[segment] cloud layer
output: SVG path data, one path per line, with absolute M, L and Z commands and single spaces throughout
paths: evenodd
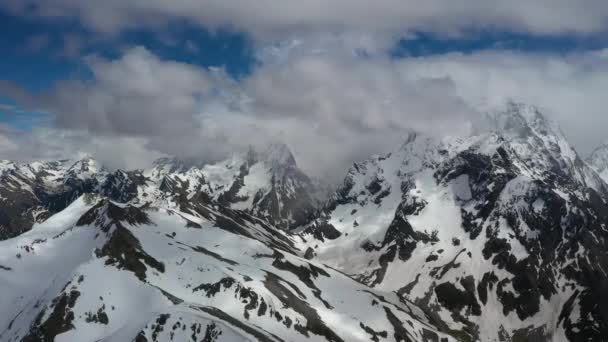
M 304 169 L 315 175 L 338 179 L 352 162 L 397 147 L 411 130 L 440 136 L 467 133 L 478 120 L 480 114 L 509 100 L 522 101 L 540 106 L 551 117 L 561 123 L 566 133 L 584 154 L 608 136 L 602 128 L 607 127 L 608 119 L 604 112 L 608 101 L 603 91 L 608 85 L 608 53 L 600 51 L 558 56 L 538 55 L 504 51 L 446 55 L 395 60 L 382 56 L 358 57 L 332 51 L 292 54 L 286 59 L 261 64 L 244 80 L 237 83 L 220 70 L 200 68 L 158 58 L 142 47 L 129 49 L 118 59 L 87 58 L 93 74 L 92 80 L 62 82 L 46 93 L 35 96 L 4 85 L 3 89 L 33 108 L 45 110 L 52 114 L 53 124 L 49 129 L 40 128 L 29 134 L 5 134 L 0 141 L 3 155 L 57 156 L 61 154 L 92 153 L 119 167 L 142 166 L 152 158 L 165 154 L 208 161 L 226 157 L 232 152 L 278 140 L 291 146 Z
M 314 175 L 339 178 L 352 162 L 397 147 L 411 130 L 442 136 L 467 132 L 479 121 L 479 114 L 512 99 L 537 105 L 558 122 L 583 154 L 608 137 L 603 128 L 608 126 L 605 91 L 608 81 L 608 50 L 565 54 L 536 54 L 503 50 L 394 59 L 387 52 L 398 40 L 422 32 L 448 37 L 464 37 L 485 31 L 542 35 L 599 36 L 608 29 L 608 2 L 596 0 L 571 1 L 565 0 L 512 1 L 446 0 L 380 0 L 372 2 L 360 0 L 299 1 L 151 0 L 145 2 L 116 0 L 7 0 L 0 2 L 0 10 L 35 19 L 78 21 L 94 34 L 64 37 L 64 55 L 80 59 L 84 36 L 113 35 L 131 29 L 151 30 L 161 36 L 166 26 L 179 21 L 210 30 L 230 30 L 244 33 L 253 39 L 257 65 L 243 79 L 233 80 L 222 68 L 208 68 L 162 59 L 143 47 L 129 47 L 118 57 L 87 56 L 83 58 L 91 78 L 63 80 L 44 92 L 32 95 L 14 84 L 0 81 L 0 93 L 31 111 L 44 111 L 50 114 L 50 122 L 27 132 L 4 127 L 0 131 L 0 158 L 50 158 L 91 153 L 116 167 L 144 166 L 151 158 L 164 154 L 207 161 L 220 159 L 235 151 L 280 139 L 292 147 L 302 167 Z M 38 35 L 25 44 L 32 51 L 42 50 L 49 44 L 48 37 Z
M 556 34 L 569 33 L 584 34 L 604 32 L 608 21 L 608 3 L 601 0 L 538 0 L 534 1 L 518 0 L 504 1 L 454 0 L 379 0 L 372 2 L 365 0 L 324 0 L 290 1 L 263 0 L 257 1 L 235 0 L 180 0 L 168 1 L 160 0 L 138 1 L 108 0 L 4 0 L 0 6 L 17 14 L 48 18 L 76 18 L 84 25 L 95 31 L 113 33 L 121 30 L 145 27 L 161 27 L 169 22 L 184 20 L 209 29 L 233 29 L 247 32 L 258 39 L 274 39 L 280 36 L 308 31 L 329 32 L 357 30 L 397 34 L 422 31 L 450 35 L 486 28 L 518 32 L 542 34 Z

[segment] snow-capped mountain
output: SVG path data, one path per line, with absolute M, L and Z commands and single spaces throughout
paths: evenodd
M 421 310 L 411 303 L 401 300 L 396 294 L 372 289 L 327 266 L 302 258 L 293 237 L 244 212 L 194 200 L 177 210 L 120 204 L 102 198 L 84 195 L 61 212 L 16 238 L 0 242 L 0 282 L 2 289 L 0 300 L 0 341 L 308 341 L 427 340 L 454 340 L 437 330 Z
M 212 200 L 234 209 L 244 210 L 266 220 L 274 225 L 284 229 L 289 229 L 303 224 L 312 218 L 319 203 L 315 195 L 317 191 L 312 180 L 298 168 L 294 156 L 286 145 L 274 142 L 261 152 L 250 149 L 246 154 L 237 154 L 226 160 L 217 163 L 204 165 L 197 167 L 172 159 L 163 159 L 156 162 L 154 168 L 146 172 L 146 176 L 158 183 L 163 191 L 180 187 L 187 197 L 199 192 L 203 192 Z
M 108 172 L 91 159 L 28 164 L 0 161 L 0 240 L 0 332 L 1 341 L 398 341 L 604 341 L 608 335 L 608 313 L 602 299 L 608 298 L 608 186 L 601 176 L 606 159 L 599 148 L 586 164 L 569 144 L 559 128 L 532 106 L 511 103 L 506 110 L 487 115 L 486 129 L 464 137 L 438 138 L 412 134 L 396 150 L 353 165 L 337 192 L 320 206 L 315 185 L 297 166 L 294 156 L 285 145 L 273 144 L 263 151 L 238 154 L 222 162 L 202 165 L 170 158 L 159 159 L 150 169 Z
M 63 209 L 82 194 L 87 193 L 100 194 L 120 203 L 134 202 L 141 204 L 147 203 L 156 205 L 174 203 L 202 196 L 228 207 L 247 211 L 283 229 L 289 229 L 303 224 L 312 218 L 320 202 L 315 195 L 317 191 L 311 179 L 298 168 L 291 152 L 285 144 L 273 144 L 259 154 L 252 149 L 247 153 L 235 155 L 227 160 L 212 164 L 199 165 L 172 158 L 158 159 L 150 169 L 129 171 L 117 170 L 110 173 L 91 158 L 74 161 L 66 160 L 55 162 L 16 163 L 8 161 L 0 161 L 0 240 L 12 237 L 30 229 L 35 222 L 41 222 L 50 215 Z
M 42 222 L 51 215 L 62 210 L 82 194 L 94 191 L 107 173 L 96 161 L 90 158 L 85 158 L 77 161 L 64 160 L 49 162 L 18 163 L 7 161 L 0 162 L 0 240 L 12 237 L 30 229 L 35 222 Z
M 494 131 L 465 138 L 435 139 L 413 135 L 396 151 L 353 166 L 334 200 L 327 205 L 322 216 L 304 230 L 304 241 L 298 244 L 312 259 L 342 271 L 376 289 L 395 291 L 404 298 L 420 306 L 440 329 L 462 340 L 497 341 L 559 341 L 604 340 L 608 334 L 608 314 L 597 300 L 608 296 L 608 209 L 606 184 L 576 154 L 556 125 L 548 121 L 534 107 L 512 104 L 507 111 L 494 114 L 488 119 L 494 126 Z

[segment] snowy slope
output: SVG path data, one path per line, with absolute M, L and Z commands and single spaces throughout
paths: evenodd
M 608 186 L 602 178 L 607 170 L 608 148 L 600 148 L 584 163 L 558 128 L 531 105 L 511 104 L 504 110 L 488 114 L 484 125 L 493 129 L 461 137 L 436 138 L 413 134 L 396 150 L 353 165 L 339 190 L 321 207 L 315 184 L 298 169 L 294 156 L 284 144 L 274 144 L 263 150 L 237 154 L 222 162 L 202 165 L 170 158 L 158 159 L 150 169 L 109 172 L 92 160 L 21 163 L 0 160 L 0 341 L 453 341 L 604 341 L 608 335 L 608 312 L 602 303 L 608 294 Z
M 266 220 L 275 225 L 284 229 L 289 229 L 307 222 L 315 213 L 319 202 L 315 195 L 317 191 L 312 181 L 298 168 L 294 156 L 285 144 L 274 143 L 261 152 L 257 152 L 252 149 L 247 153 L 234 155 L 228 159 L 217 163 L 194 166 L 172 159 L 163 159 L 158 161 L 153 168 L 143 173 L 163 192 L 175 193 L 177 187 L 188 197 L 202 191 L 212 200 L 234 209 L 244 210 Z
M 210 341 L 424 341 L 453 340 L 439 332 L 416 306 L 399 298 L 396 294 L 372 289 L 324 265 L 301 258 L 292 237 L 245 213 L 194 201 L 178 210 L 127 205 L 86 194 L 64 210 L 20 236 L 0 243 L 0 341 Z
M 82 194 L 94 191 L 107 172 L 94 160 L 89 158 L 75 161 L 67 160 L 44 162 L 20 163 L 5 161 L 0 161 L 0 240 L 12 237 L 30 229 L 35 222 L 42 222 L 52 214 L 58 212 L 66 207 Z
M 309 257 L 346 273 L 377 289 L 398 292 L 402 297 L 418 304 L 441 329 L 463 340 L 499 341 L 520 340 L 532 341 L 601 340 L 608 335 L 608 314 L 595 300 L 608 296 L 608 232 L 606 228 L 608 213 L 606 184 L 576 154 L 556 125 L 548 121 L 533 107 L 513 104 L 507 110 L 491 114 L 488 118 L 495 130 L 468 137 L 437 139 L 413 135 L 396 151 L 354 165 L 333 200 L 326 207 L 322 215 L 302 231 L 301 249 L 309 249 Z
M 315 196 L 317 189 L 311 180 L 296 166 L 295 158 L 284 144 L 273 144 L 261 153 L 252 150 L 245 154 L 238 154 L 220 163 L 200 165 L 184 162 L 174 158 L 158 159 L 150 169 L 109 172 L 90 157 L 75 161 L 69 160 L 48 162 L 18 163 L 0 160 L 0 240 L 12 237 L 30 229 L 35 222 L 42 222 L 51 215 L 63 209 L 82 194 L 89 193 L 100 194 L 118 202 L 157 205 L 167 205 L 204 194 L 210 200 L 231 208 L 247 211 L 283 229 L 289 229 L 307 222 L 315 214 L 320 202 Z

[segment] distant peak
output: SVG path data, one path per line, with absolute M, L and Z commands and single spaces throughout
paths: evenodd
M 182 172 L 186 171 L 194 165 L 194 163 L 190 162 L 174 157 L 162 157 L 153 161 L 153 167 L 159 169 L 163 169 L 169 173 L 178 172 Z
M 89 156 L 86 156 L 75 160 L 75 163 L 89 165 L 97 163 L 97 162 L 93 157 Z
M 509 101 L 507 104 L 507 108 L 505 112 L 506 114 L 515 115 L 519 115 L 527 121 L 541 120 L 545 120 L 545 119 L 541 112 L 539 108 L 533 105 L 528 104 L 519 102 Z
M 413 143 L 418 139 L 420 134 L 417 132 L 411 132 L 407 133 L 402 145 L 401 144 L 401 149 L 402 149 L 408 145 L 412 144 Z
M 268 145 L 265 150 L 261 155 L 261 159 L 272 166 L 295 166 L 296 164 L 295 158 L 287 145 L 283 143 L 275 142 Z
M 526 137 L 533 134 L 554 135 L 562 136 L 562 134 L 557 123 L 547 118 L 538 107 L 528 104 L 511 101 L 507 103 L 505 108 L 488 113 L 488 118 L 493 128 L 498 132 L 512 136 Z
M 508 129 L 518 124 L 525 124 L 534 116 L 532 113 L 536 112 L 536 108 L 531 106 L 526 105 L 522 103 L 508 102 L 505 107 L 501 108 L 491 111 L 488 115 L 490 119 L 494 121 L 495 125 L 500 129 Z
M 100 171 L 101 168 L 96 160 L 89 156 L 87 156 L 78 160 L 77 160 L 69 167 L 69 171 L 71 171 L 79 173 L 83 172 L 90 173 L 94 173 Z
M 81 216 L 76 225 L 78 226 L 82 226 L 94 224 L 100 227 L 106 232 L 110 229 L 112 225 L 118 225 L 122 222 L 126 223 L 130 225 L 146 224 L 150 222 L 148 216 L 142 208 L 134 206 L 130 204 L 122 204 L 114 202 L 107 198 L 90 198 L 89 201 L 95 203 L 85 214 Z

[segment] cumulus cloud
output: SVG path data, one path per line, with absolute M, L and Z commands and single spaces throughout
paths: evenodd
M 38 94 L 33 94 L 8 81 L 0 81 L 0 94 L 14 100 L 24 110 L 22 116 L 27 116 L 31 111 L 48 113 L 50 124 L 31 132 L 12 132 L 13 141 L 20 146 L 19 153 L 10 155 L 4 154 L 4 158 L 57 158 L 73 157 L 84 150 L 90 150 L 91 154 L 109 156 L 115 152 L 113 164 L 118 167 L 144 166 L 139 161 L 149 161 L 149 157 L 141 157 L 147 150 L 151 156 L 161 155 L 158 151 L 181 156 L 199 155 L 203 158 L 217 155 L 209 145 L 199 147 L 200 121 L 196 116 L 208 97 L 218 98 L 217 88 L 229 89 L 227 76 L 219 69 L 203 69 L 187 64 L 161 60 L 143 47 L 130 48 L 119 58 L 112 60 L 91 56 L 84 59 L 93 76 L 88 80 L 70 80 L 60 81 L 50 89 Z M 119 148 L 123 142 L 126 148 Z
M 247 109 L 255 114 L 256 123 L 263 123 L 270 133 L 249 135 L 265 137 L 274 135 L 294 147 L 304 164 L 318 174 L 330 169 L 341 170 L 351 161 L 365 158 L 372 153 L 388 151 L 398 145 L 409 130 L 442 136 L 467 132 L 479 119 L 479 115 L 502 105 L 509 100 L 519 101 L 539 106 L 547 116 L 557 121 L 576 148 L 585 155 L 607 138 L 608 116 L 606 112 L 608 101 L 604 95 L 608 82 L 608 52 L 604 50 L 563 55 L 534 54 L 508 51 L 486 51 L 470 54 L 450 54 L 428 57 L 392 60 L 381 57 L 373 58 L 346 58 L 342 55 L 331 54 L 314 54 L 294 56 L 285 61 L 261 66 L 243 83 L 243 92 L 248 95 Z M 240 118 L 232 122 L 247 122 Z
M 14 97 L 27 103 L 34 108 L 42 108 L 50 111 L 57 125 L 64 128 L 85 129 L 93 132 L 125 134 L 136 136 L 145 135 L 171 135 L 186 134 L 197 128 L 197 122 L 192 118 L 203 100 L 213 89 L 213 84 L 218 82 L 214 78 L 223 77 L 221 71 L 214 72 L 186 64 L 161 60 L 143 47 L 129 49 L 120 59 L 108 60 L 93 56 L 85 59 L 92 73 L 92 80 L 68 80 L 59 82 L 50 90 L 38 96 L 34 97 L 21 90 L 6 84 L 2 88 Z
M 608 29 L 608 2 L 595 0 L 482 1 L 478 0 L 374 0 L 330 0 L 290 1 L 160 0 L 138 1 L 110 0 L 1 0 L 0 10 L 37 19 L 79 21 L 87 30 L 113 35 L 131 29 L 151 29 L 165 45 L 197 51 L 193 41 L 180 46 L 163 29 L 178 21 L 208 29 L 243 32 L 253 39 L 257 62 L 251 74 L 240 80 L 231 79 L 221 68 L 206 68 L 159 58 L 143 47 L 128 48 L 119 58 L 85 57 L 84 62 L 90 71 L 90 79 L 61 81 L 42 93 L 32 94 L 11 83 L 0 80 L 0 94 L 13 100 L 20 108 L 49 114 L 50 120 L 30 131 L 0 130 L 0 158 L 50 158 L 93 154 L 116 167 L 139 167 L 162 154 L 209 161 L 220 159 L 237 150 L 278 140 L 286 142 L 293 150 L 302 167 L 313 175 L 340 178 L 351 162 L 397 147 L 411 130 L 442 136 L 467 132 L 476 124 L 481 113 L 510 99 L 538 105 L 557 121 L 583 154 L 608 137 L 603 128 L 608 126 L 605 91 L 608 85 L 608 51 L 597 51 L 555 55 L 502 51 L 490 51 L 392 60 L 386 52 L 399 40 L 423 32 L 445 37 L 461 37 L 483 31 L 549 35 L 598 36 Z M 79 58 L 89 39 L 103 39 L 106 35 L 63 35 L 63 57 Z M 44 34 L 25 43 L 35 52 L 49 44 Z
M 453 83 L 447 78 L 425 78 L 410 80 L 397 70 L 398 64 L 382 56 L 375 59 L 341 58 L 340 54 L 299 54 L 282 63 L 261 64 L 250 76 L 238 83 L 228 78 L 221 70 L 207 69 L 160 59 L 142 47 L 127 50 L 123 56 L 115 60 L 107 60 L 96 57 L 87 59 L 93 75 L 92 80 L 59 82 L 53 89 L 40 95 L 33 95 L 7 83 L 0 87 L 19 102 L 33 109 L 46 111 L 52 116 L 53 127 L 66 131 L 85 131 L 92 136 L 107 137 L 131 137 L 143 139 L 145 148 L 155 152 L 207 161 L 220 159 L 235 151 L 277 140 L 287 142 L 298 155 L 303 167 L 315 174 L 342 172 L 352 161 L 390 149 L 401 142 L 408 131 L 415 130 L 444 134 L 448 131 L 467 130 L 471 109 L 454 95 Z M 63 143 L 73 143 L 78 136 L 59 140 Z M 433 94 L 443 94 L 438 99 Z M 41 140 L 32 140 L 31 145 Z
M 306 56 L 293 59 L 288 63 L 263 66 L 244 82 L 244 91 L 251 100 L 247 106 L 266 127 L 280 126 L 271 130 L 280 139 L 294 146 L 304 165 L 317 174 L 328 168 L 342 171 L 354 160 L 365 158 L 372 154 L 391 150 L 400 144 L 408 133 L 414 130 L 436 135 L 461 134 L 469 130 L 472 117 L 478 113 L 455 95 L 454 84 L 448 77 L 409 79 L 399 71 L 399 62 L 382 58 L 377 60 L 332 58 L 325 56 Z
M 77 18 L 88 28 L 101 32 L 113 33 L 127 29 L 146 27 L 161 27 L 171 21 L 185 20 L 209 29 L 232 29 L 244 31 L 261 40 L 275 39 L 279 36 L 307 31 L 330 32 L 360 30 L 368 32 L 381 32 L 401 35 L 408 32 L 432 32 L 444 35 L 453 35 L 485 28 L 537 34 L 552 34 L 571 33 L 580 34 L 601 33 L 605 31 L 608 18 L 608 3 L 601 0 L 582 0 L 574 2 L 569 0 L 513 0 L 509 1 L 451 0 L 378 0 L 371 3 L 366 0 L 322 0 L 294 1 L 263 0 L 259 1 L 191 0 L 166 1 L 162 0 L 138 1 L 108 0 L 4 0 L 0 6 L 13 13 L 48 18 Z
M 339 180 L 351 162 L 397 148 L 410 130 L 437 135 L 466 134 L 478 120 L 480 114 L 508 100 L 522 101 L 540 106 L 548 115 L 562 124 L 565 132 L 584 154 L 607 136 L 603 129 L 608 122 L 604 112 L 607 102 L 603 89 L 608 85 L 608 53 L 601 51 L 556 55 L 539 55 L 507 51 L 455 54 L 394 60 L 382 55 L 358 56 L 333 50 L 327 45 L 315 52 L 296 50 L 289 44 L 284 58 L 267 58 L 253 70 L 252 74 L 237 83 L 220 70 L 207 69 L 160 59 L 143 48 L 133 48 L 114 61 L 96 57 L 87 59 L 93 74 L 92 80 L 63 82 L 45 94 L 34 96 L 6 83 L 0 89 L 11 93 L 17 101 L 50 112 L 54 119 L 50 134 L 41 129 L 13 144 L 29 147 L 21 155 L 33 155 L 33 150 L 52 150 L 47 156 L 88 151 L 104 158 L 118 167 L 141 166 L 156 156 L 164 154 L 207 161 L 217 160 L 251 145 L 262 145 L 280 139 L 292 148 L 301 166 L 311 174 Z M 52 137 L 62 131 L 60 140 Z

